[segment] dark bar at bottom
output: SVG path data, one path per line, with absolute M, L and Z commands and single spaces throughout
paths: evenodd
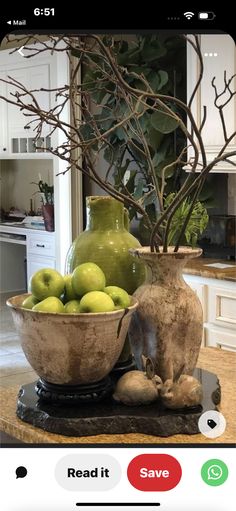
M 144 507 L 151 506 L 153 507 L 162 505 L 159 503 L 127 503 L 123 502 L 119 503 L 109 503 L 105 502 L 107 503 L 76 503 L 76 506 L 82 506 L 80 507 L 87 506 L 126 506 L 130 506 L 128 507 L 134 506 L 132 507 L 138 506 L 142 506 Z

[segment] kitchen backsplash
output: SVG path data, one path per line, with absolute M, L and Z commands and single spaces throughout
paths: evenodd
M 28 212 L 30 209 L 30 199 L 33 199 L 32 205 L 34 210 L 36 211 L 41 207 L 40 196 L 38 193 L 34 194 L 39 188 L 31 182 L 39 182 L 39 174 L 43 180 L 51 184 L 53 183 L 53 168 L 52 160 L 2 160 L 0 163 L 0 184 L 1 206 L 6 212 L 12 207 Z

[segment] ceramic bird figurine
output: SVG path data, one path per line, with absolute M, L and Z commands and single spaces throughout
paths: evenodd
M 154 374 L 154 367 L 152 361 L 148 358 L 146 361 L 146 371 L 134 370 L 130 371 L 125 374 L 118 380 L 113 397 L 117 401 L 130 406 L 141 405 L 145 405 L 149 404 L 154 401 L 158 398 L 159 390 L 160 385 L 162 385 L 162 381 L 158 376 Z
M 159 390 L 161 399 L 166 408 L 174 409 L 178 409 L 186 407 L 191 407 L 195 406 L 200 405 L 203 397 L 202 386 L 200 382 L 195 378 L 188 375 L 184 374 L 179 377 L 178 381 L 174 381 L 170 379 L 166 380 Z

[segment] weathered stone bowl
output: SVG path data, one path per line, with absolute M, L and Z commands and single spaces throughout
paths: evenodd
M 122 350 L 132 314 L 139 304 L 133 297 L 129 308 L 116 311 L 103 313 L 93 313 L 63 314 L 34 311 L 22 308 L 21 305 L 28 294 L 23 294 L 8 299 L 7 304 L 11 309 L 15 325 L 20 337 L 23 350 L 28 361 L 37 374 L 44 380 L 50 383 L 62 385 L 84 385 L 99 381 L 108 375 L 117 361 Z

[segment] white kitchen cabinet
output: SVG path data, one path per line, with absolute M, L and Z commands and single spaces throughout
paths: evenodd
M 8 144 L 10 153 L 28 153 L 41 151 L 41 149 L 36 149 L 34 144 L 35 130 L 34 132 L 35 123 L 27 125 L 29 121 L 33 120 L 33 117 L 26 116 L 17 108 L 14 105 L 7 103 L 7 112 L 6 112 L 8 127 Z M 50 88 L 50 68 L 49 64 L 37 64 L 15 69 L 8 69 L 7 72 L 10 77 L 24 85 L 28 90 L 41 88 L 48 89 Z M 47 92 L 39 91 L 35 93 L 35 97 L 42 110 L 48 111 L 50 108 L 50 94 Z M 49 126 L 45 125 L 43 128 L 42 135 L 37 143 L 37 146 L 48 147 L 50 143 L 49 137 L 47 140 L 49 132 Z M 7 89 L 6 94 L 9 99 L 15 90 L 15 87 L 7 84 Z M 29 95 L 28 97 L 28 102 L 32 101 Z
M 213 327 L 212 328 L 208 328 L 206 331 L 206 345 L 209 346 L 220 347 L 218 348 L 224 349 L 228 351 L 235 351 L 236 353 L 236 332 L 228 330 L 224 330 L 222 329 L 220 330 Z
M 45 151 L 40 150 L 36 152 L 33 143 L 32 128 L 25 130 L 24 128 L 29 118 L 24 116 L 16 107 L 7 105 L 5 101 L 0 100 L 0 160 L 13 160 L 39 159 L 43 160 L 53 158 L 54 191 L 55 211 L 54 210 L 55 224 L 56 267 L 59 271 L 64 272 L 65 258 L 72 241 L 71 171 L 67 171 L 67 162 Z M 12 53 L 12 50 L 0 51 L 0 75 L 5 78 L 9 75 L 36 89 L 46 88 L 56 89 L 64 86 L 69 80 L 70 73 L 69 62 L 66 52 L 62 51 L 56 52 L 47 51 L 28 59 L 21 56 L 18 52 Z M 43 129 L 41 142 L 42 148 L 57 147 L 63 145 L 66 141 L 66 135 L 57 128 L 50 138 L 47 124 Z M 83 206 L 82 179 L 81 174 L 79 178 L 73 177 L 76 188 L 76 206 L 79 219 L 73 236 L 78 234 L 83 228 L 83 219 L 82 210 Z M 42 91 L 38 91 L 36 95 L 42 109 L 48 111 L 49 107 L 53 108 L 58 105 L 54 94 Z M 67 124 L 70 119 L 70 107 L 67 103 L 60 116 Z M 0 92 L 5 98 L 10 92 L 10 88 L 0 81 Z M 27 55 L 28 50 L 26 45 L 22 52 Z M 31 266 L 32 252 L 30 254 L 29 267 Z M 62 49 L 64 43 L 60 43 Z M 73 191 L 75 194 L 75 185 Z
M 31 234 L 27 237 L 27 250 L 29 254 L 34 254 L 39 255 L 45 257 L 55 257 L 55 238 L 54 233 L 47 232 L 43 233 L 39 233 Z
M 71 172 L 67 170 L 67 163 L 56 156 L 51 155 L 48 151 L 35 151 L 32 128 L 24 129 L 29 117 L 24 116 L 16 107 L 8 105 L 5 101 L 0 100 L 0 147 L 0 159 L 5 160 L 46 159 L 53 158 L 54 191 L 55 209 L 54 213 L 55 222 L 56 267 L 59 271 L 64 272 L 65 258 L 72 241 L 71 187 Z M 17 52 L 11 54 L 12 50 L 0 51 L 0 74 L 3 78 L 9 76 L 23 82 L 27 86 L 37 89 L 63 87 L 69 81 L 69 63 L 66 53 L 61 51 L 53 54 L 49 51 L 44 52 L 29 59 L 24 58 Z M 57 147 L 66 141 L 65 135 L 59 130 L 55 130 L 53 135 L 49 138 L 49 128 L 46 124 L 42 133 L 42 139 L 36 145 L 42 144 L 42 148 Z M 36 95 L 41 108 L 46 110 L 57 105 L 55 95 L 39 90 Z M 79 213 L 79 231 L 82 230 L 82 187 L 80 179 L 77 197 Z M 70 116 L 70 107 L 66 105 L 61 116 L 65 122 L 69 122 Z M 4 97 L 10 93 L 10 87 L 0 81 L 1 92 Z M 31 267 L 32 253 L 30 253 L 29 268 Z M 26 56 L 28 51 L 25 45 L 23 52 Z
M 217 155 L 224 144 L 224 138 L 222 124 L 220 119 L 219 110 L 214 106 L 215 94 L 212 84 L 212 80 L 215 76 L 215 82 L 218 92 L 224 91 L 224 72 L 226 72 L 226 79 L 231 78 L 236 72 L 236 48 L 234 40 L 231 36 L 224 34 L 203 34 L 199 36 L 204 68 L 204 75 L 200 86 L 197 91 L 192 106 L 192 112 L 199 128 L 203 118 L 203 107 L 207 107 L 207 118 L 204 126 L 202 130 L 202 134 L 208 162 L 212 161 Z M 196 84 L 199 73 L 199 60 L 192 46 L 188 42 L 187 47 L 187 95 L 189 100 Z M 224 109 L 224 117 L 228 135 L 236 132 L 236 97 L 235 95 Z M 236 172 L 236 168 L 226 162 L 222 162 L 213 168 L 211 172 Z M 236 149 L 236 135 L 228 146 L 227 151 L 232 151 Z M 229 97 L 227 91 L 220 99 L 220 105 Z M 235 90 L 236 80 L 235 77 L 231 84 L 231 92 Z M 188 158 L 193 157 L 193 149 L 189 147 Z M 236 163 L 236 156 L 231 159 Z
M 209 286 L 208 299 L 208 314 L 209 322 L 217 326 L 224 326 L 232 328 L 236 328 L 236 291 L 230 289 L 224 285 L 217 286 Z
M 37 271 L 43 268 L 56 268 L 55 238 L 54 233 L 49 232 L 37 233 L 39 232 L 27 235 L 27 278 L 28 284 L 32 275 Z
M 184 278 L 187 283 L 198 295 L 202 304 L 204 321 L 204 342 L 205 346 L 211 346 L 218 347 L 229 350 L 236 351 L 236 291 L 235 282 L 202 277 L 193 275 L 184 274 Z
M 44 150 L 52 147 L 52 141 L 49 135 L 50 131 L 50 126 L 45 124 L 40 138 L 37 142 L 37 149 L 34 142 L 35 134 L 35 122 L 27 126 L 29 121 L 33 120 L 33 117 L 26 115 L 14 105 L 0 100 L 1 108 L 0 112 L 4 109 L 3 114 L 4 124 L 0 120 L 0 138 L 1 142 L 0 151 L 0 158 L 5 159 L 28 156 L 40 158 L 51 157 L 50 153 Z M 53 86 L 52 81 L 53 70 L 55 73 L 56 56 L 50 55 L 49 52 L 42 55 L 37 55 L 30 59 L 26 59 L 18 53 L 10 54 L 8 50 L 1 51 L 0 77 L 7 80 L 11 79 L 21 83 L 28 89 L 37 90 L 34 94 L 40 108 L 46 112 L 50 110 L 51 106 L 51 96 L 48 90 Z M 0 82 L 0 95 L 6 96 L 14 101 L 15 86 Z M 28 96 L 29 103 L 33 101 L 30 96 Z M 39 89 L 46 89 L 44 91 Z

